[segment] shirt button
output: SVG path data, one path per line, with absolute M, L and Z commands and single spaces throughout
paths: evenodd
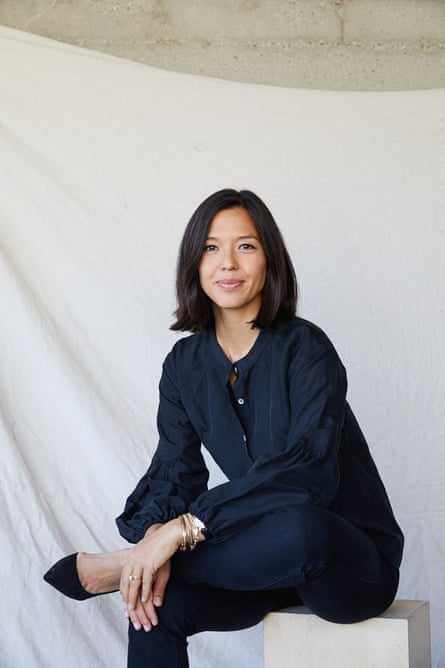
M 244 399 L 240 397 L 237 401 L 239 405 L 243 405 L 245 403 Z

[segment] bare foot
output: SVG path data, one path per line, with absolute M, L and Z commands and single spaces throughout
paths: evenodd
M 79 552 L 77 556 L 77 571 L 82 587 L 88 592 L 92 594 L 106 593 L 118 590 L 119 586 L 122 564 L 126 559 L 131 548 L 129 548 L 106 553 L 94 554 Z

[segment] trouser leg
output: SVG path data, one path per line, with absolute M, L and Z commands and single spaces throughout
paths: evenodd
M 290 605 L 305 604 L 318 616 L 340 623 L 354 622 L 380 614 L 392 601 L 397 590 L 398 571 L 388 567 L 370 538 L 341 518 L 322 508 L 303 507 L 295 510 L 273 513 L 225 539 L 201 544 L 193 552 L 177 553 L 172 560 L 172 576 L 167 588 L 164 605 L 159 610 L 159 626 L 149 633 L 130 629 L 129 668 L 183 668 L 187 666 L 186 636 L 205 630 L 231 630 L 244 628 L 260 621 L 269 611 Z
M 392 602 L 397 589 L 398 571 L 388 566 L 369 536 L 340 517 L 322 508 L 307 506 L 290 510 L 285 510 L 264 516 L 261 520 L 224 540 L 205 543 L 198 546 L 195 552 L 178 554 L 174 560 L 175 573 L 190 583 L 206 583 L 227 589 L 257 590 L 281 587 L 296 587 L 299 597 L 318 615 L 332 621 L 352 622 L 378 615 Z
M 188 668 L 187 647 L 187 637 L 202 631 L 230 631 L 249 627 L 261 621 L 268 612 L 290 605 L 301 603 L 296 594 L 295 588 L 245 592 L 224 590 L 204 584 L 188 584 L 172 575 L 167 586 L 164 604 L 158 609 L 159 625 L 148 632 L 134 630 L 130 623 L 129 630 L 128 668 Z
M 298 595 L 307 607 L 320 617 L 336 623 L 353 623 L 377 616 L 387 609 L 394 599 L 396 594 L 399 580 L 399 574 L 397 569 L 383 568 L 382 577 L 377 581 L 368 581 L 339 567 L 327 567 L 324 575 L 296 588 Z

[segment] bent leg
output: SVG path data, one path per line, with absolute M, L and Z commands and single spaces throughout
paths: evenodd
M 280 587 L 295 587 L 304 603 L 320 616 L 337 621 L 357 621 L 380 613 L 392 602 L 397 586 L 397 571 L 388 567 L 369 536 L 342 518 L 323 508 L 304 506 L 295 509 L 285 510 L 264 516 L 261 520 L 243 529 L 224 540 L 200 544 L 194 552 L 177 554 L 172 561 L 175 572 L 188 583 L 205 583 L 226 589 L 268 590 Z
M 300 603 L 294 588 L 244 592 L 223 590 L 206 585 L 190 585 L 173 576 L 168 581 L 164 605 L 158 609 L 159 624 L 149 632 L 136 631 L 129 625 L 128 668 L 188 668 L 187 647 L 187 637 L 202 631 L 227 631 L 243 629 L 260 622 L 269 611 Z
M 383 567 L 382 578 L 375 582 L 368 581 L 340 567 L 327 567 L 324 575 L 297 588 L 297 592 L 306 605 L 317 615 L 329 621 L 337 623 L 353 623 L 377 616 L 387 609 L 394 599 L 397 591 L 399 576 L 398 569 Z

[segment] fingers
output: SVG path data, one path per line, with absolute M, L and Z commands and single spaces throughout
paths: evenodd
M 141 590 L 145 595 L 145 600 L 148 600 L 151 594 L 153 579 L 153 575 L 145 568 L 141 575 L 136 576 L 134 575 L 129 576 L 129 585 L 127 589 L 128 593 L 127 596 L 127 607 L 129 611 L 134 610 L 138 601 L 141 597 Z
M 142 604 L 148 601 L 152 593 L 153 582 L 157 574 L 153 574 L 150 578 L 145 570 L 144 575 L 142 580 L 141 597 Z
M 128 609 L 131 610 L 135 609 L 139 597 L 139 593 L 144 576 L 138 576 L 137 579 L 130 581 L 129 588 L 128 598 L 127 603 Z
M 152 628 L 158 624 L 158 618 L 152 602 L 148 602 L 143 604 L 139 599 L 134 609 L 130 611 L 126 609 L 125 615 L 130 621 L 136 631 L 143 629 L 147 632 L 151 631 Z
M 124 602 L 125 608 L 125 615 L 131 622 L 136 631 L 143 629 L 148 632 L 159 623 L 156 607 L 160 607 L 163 602 L 166 587 L 170 574 L 170 561 L 161 567 L 155 575 L 155 579 L 151 578 L 151 588 L 147 591 L 145 588 L 148 579 L 144 578 L 142 586 L 139 584 L 138 589 L 141 596 L 137 596 L 134 606 L 131 597 L 133 583 L 140 583 L 139 579 L 130 581 L 130 593 L 128 603 Z
M 154 605 L 158 607 L 162 606 L 164 598 L 165 592 L 166 587 L 170 576 L 170 562 L 168 562 L 159 569 L 155 580 L 153 584 L 153 601 Z
M 122 570 L 120 584 L 120 592 L 122 599 L 129 609 L 135 606 L 138 594 L 143 578 L 143 573 L 135 573 L 126 565 Z
M 142 588 L 147 592 L 147 599 L 151 590 L 153 579 L 150 570 L 139 563 L 130 555 L 122 567 L 120 583 L 120 591 L 122 599 L 128 610 L 134 610 Z
M 153 604 L 153 600 L 152 598 L 145 603 L 141 603 L 141 606 L 144 611 L 146 616 L 149 620 L 152 626 L 157 626 L 159 621 L 156 609 Z
M 158 617 L 154 606 L 152 589 L 153 579 L 151 572 L 147 569 L 142 570 L 140 575 L 135 574 L 135 568 L 126 564 L 122 571 L 121 584 L 120 590 L 124 607 L 124 614 L 131 622 L 136 631 L 142 630 L 149 631 L 158 624 Z M 142 594 L 146 599 L 142 603 Z M 128 576 L 128 571 L 131 571 Z

